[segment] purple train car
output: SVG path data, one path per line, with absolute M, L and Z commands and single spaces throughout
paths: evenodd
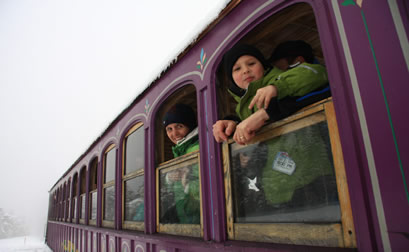
M 117 117 L 50 189 L 46 243 L 55 251 L 107 251 L 138 252 L 214 251 L 409 251 L 409 101 L 406 97 L 409 92 L 409 3 L 405 0 L 371 1 L 365 0 L 231 0 L 217 17 L 184 52 Z M 288 40 L 303 40 L 313 47 L 315 63 L 324 65 L 327 71 L 330 95 L 310 103 L 284 118 L 264 125 L 248 145 L 240 145 L 232 139 L 220 144 L 213 137 L 212 126 L 216 121 L 235 113 L 236 102 L 228 91 L 230 81 L 223 68 L 223 55 L 238 42 L 256 46 L 268 58 L 277 45 Z M 197 116 L 199 150 L 174 158 L 171 141 L 167 137 L 162 121 L 165 114 L 175 103 L 183 103 L 192 107 Z M 169 179 L 172 174 L 184 174 L 180 179 Z

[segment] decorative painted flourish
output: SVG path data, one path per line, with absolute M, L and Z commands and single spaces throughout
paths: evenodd
M 203 70 L 204 65 L 205 65 L 207 60 L 206 57 L 206 53 L 204 53 L 204 49 L 202 47 L 200 57 L 200 61 L 197 62 L 197 68 L 201 70 Z
M 379 80 L 382 92 L 390 126 L 392 134 L 398 161 L 405 190 L 408 203 L 409 201 L 409 192 L 404 171 L 403 169 L 403 165 L 398 145 L 395 131 L 389 106 L 388 101 L 384 87 L 384 85 L 378 62 L 376 56 L 369 30 L 368 24 L 363 11 L 362 6 L 363 0 L 346 0 L 340 5 L 347 6 L 351 5 L 355 6 L 357 4 L 361 9 L 361 14 L 363 22 L 372 54 L 378 75 Z
M 148 114 L 150 107 L 150 105 L 148 99 L 146 99 L 145 106 L 145 114 Z

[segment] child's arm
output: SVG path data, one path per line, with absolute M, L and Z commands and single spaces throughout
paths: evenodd
M 257 108 L 262 108 L 267 109 L 270 102 L 272 98 L 277 96 L 278 95 L 278 91 L 276 87 L 273 85 L 268 85 L 268 86 L 261 88 L 257 90 L 256 94 L 250 103 L 248 108 L 251 109 L 255 106 L 253 105 L 257 105 Z
M 269 116 L 266 111 L 265 109 L 260 109 L 243 121 L 236 126 L 236 130 L 233 137 L 234 141 L 241 145 L 243 145 L 249 143 L 255 135 L 256 131 L 260 129 L 265 123 L 269 118 Z
M 325 86 L 328 82 L 328 79 L 325 67 L 318 64 L 314 64 L 304 63 L 279 75 L 277 79 L 273 83 L 276 87 L 278 91 L 277 96 L 279 100 L 285 97 L 290 96 L 302 96 L 317 89 L 317 88 Z
M 227 141 L 229 136 L 235 131 L 237 123 L 235 121 L 231 120 L 218 120 L 213 126 L 213 133 L 215 140 L 219 143 L 225 141 Z
M 258 83 L 258 85 L 254 85 L 256 84 L 252 82 L 253 88 L 257 88 L 256 94 L 251 101 L 248 108 L 252 109 L 256 104 L 258 109 L 265 108 L 265 110 L 268 106 L 272 98 L 277 96 L 278 94 L 278 89 L 274 86 L 272 85 L 277 78 L 283 71 L 276 67 L 275 67 L 269 71 Z

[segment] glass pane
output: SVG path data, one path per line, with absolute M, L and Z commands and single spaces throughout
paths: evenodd
M 112 148 L 105 156 L 105 178 L 104 183 L 114 180 L 115 176 L 115 166 L 116 160 L 115 155 L 116 153 L 115 148 Z
M 234 143 L 231 147 L 232 184 L 233 196 L 233 205 L 235 222 L 242 223 L 268 222 L 272 223 L 281 222 L 340 222 L 340 211 L 328 131 L 326 122 L 322 122 L 274 138 L 265 142 L 244 146 L 240 146 Z
M 124 209 L 125 213 L 125 221 L 144 221 L 144 176 L 138 176 L 138 177 L 125 181 L 125 187 L 124 189 L 125 193 L 124 198 L 125 196 L 125 205 Z
M 138 170 L 144 168 L 144 134 L 143 127 L 140 127 L 139 129 L 135 131 L 126 138 L 126 146 L 125 159 L 126 161 L 124 174 L 126 175 L 130 173 Z
M 67 209 L 66 210 L 67 203 L 64 199 L 63 208 L 63 216 L 62 214 L 64 221 L 65 219 L 65 217 L 67 213 L 66 211 Z
M 95 158 L 91 165 L 90 176 L 90 191 L 97 189 L 97 163 L 98 163 L 96 159 Z
M 114 186 L 111 186 L 104 189 L 104 218 L 102 219 L 112 221 L 114 220 L 115 207 L 114 202 L 115 204 L 115 193 Z
M 81 195 L 80 197 L 81 203 L 81 213 L 80 217 L 81 219 L 85 219 L 85 213 L 86 209 L 85 204 L 85 195 Z
M 70 214 L 70 208 L 71 210 L 70 205 L 70 200 L 69 199 L 67 200 L 66 213 L 67 213 L 66 218 L 69 218 L 70 216 L 69 212 Z
M 76 208 L 77 202 L 77 198 L 75 198 L 77 197 L 73 198 L 72 204 L 73 218 L 76 219 L 77 217 L 77 213 L 76 209 L 78 208 Z
M 90 219 L 92 220 L 96 220 L 97 212 L 97 191 L 90 193 L 91 210 Z
M 179 167 L 170 171 L 164 172 L 160 171 L 160 223 L 169 223 L 192 224 L 200 224 L 200 190 L 198 163 L 191 165 L 187 165 Z

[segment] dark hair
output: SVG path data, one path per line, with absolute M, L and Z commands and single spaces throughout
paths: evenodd
M 295 58 L 299 56 L 302 56 L 305 60 L 305 61 L 309 63 L 313 63 L 314 60 L 314 56 L 313 51 L 311 45 L 302 40 L 290 40 L 292 41 L 287 41 L 279 44 L 274 50 L 268 61 L 270 62 L 270 63 L 280 59 L 285 58 L 287 59 L 289 64 L 292 64 Z
M 245 44 L 236 44 L 224 54 L 223 60 L 224 68 L 226 74 L 231 81 L 233 85 L 229 87 L 230 90 L 235 93 L 241 96 L 242 95 L 240 91 L 241 90 L 234 81 L 232 75 L 232 69 L 234 65 L 239 58 L 244 55 L 248 55 L 252 56 L 256 58 L 260 61 L 264 68 L 266 70 L 270 68 L 270 65 L 265 58 L 261 52 L 255 47 L 251 45 Z
M 183 104 L 179 103 L 177 104 L 176 104 L 168 110 L 163 119 L 163 123 L 164 127 L 172 123 L 181 123 L 188 127 L 190 131 L 196 128 L 197 124 L 196 120 L 196 116 L 193 110 L 190 106 Z

